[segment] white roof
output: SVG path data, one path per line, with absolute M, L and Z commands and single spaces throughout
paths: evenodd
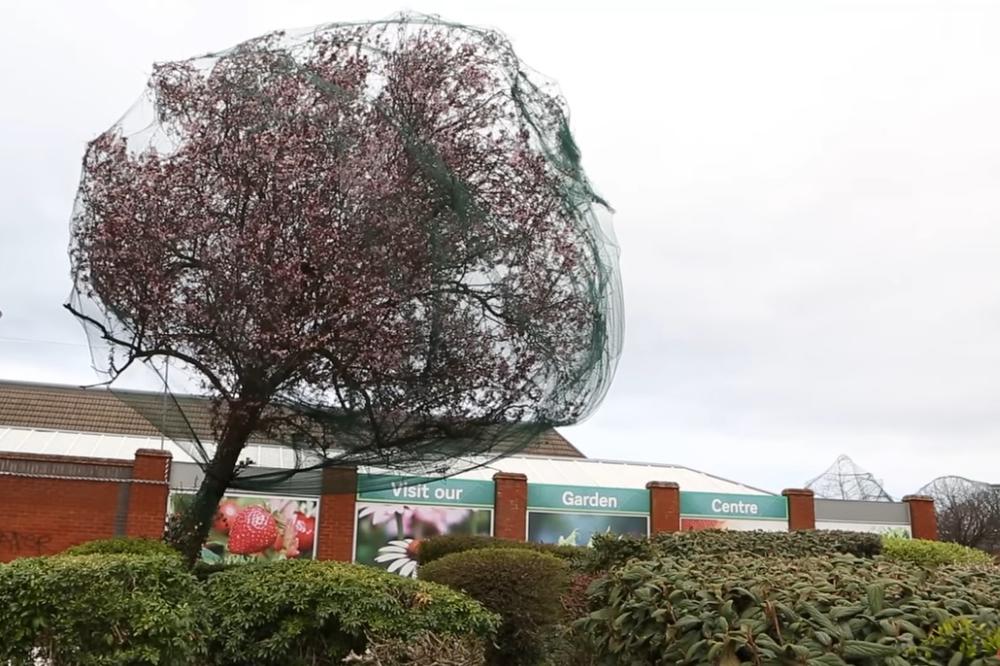
M 490 480 L 499 471 L 525 474 L 531 483 L 540 483 L 610 488 L 627 488 L 644 489 L 649 481 L 675 482 L 685 491 L 761 495 L 773 493 L 680 466 L 573 458 L 550 458 L 515 454 L 459 474 L 455 478 Z M 194 459 L 170 439 L 30 429 L 0 426 L 0 451 L 131 460 L 139 448 L 164 449 L 171 453 L 175 462 L 195 463 Z M 283 447 L 250 444 L 242 457 L 249 458 L 262 467 L 290 469 L 295 465 L 294 453 Z

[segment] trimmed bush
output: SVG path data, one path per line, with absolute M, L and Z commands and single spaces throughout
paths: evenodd
M 550 554 L 521 549 L 505 548 L 481 548 L 444 556 L 421 567 L 419 574 L 423 579 L 444 584 L 466 593 L 503 618 L 496 645 L 489 650 L 490 663 L 515 666 L 536 664 L 541 660 L 549 631 L 561 618 L 561 596 L 568 587 L 569 567 L 565 562 Z
M 964 616 L 990 630 L 1000 627 L 996 601 L 1000 596 L 1000 571 L 992 567 L 966 568 L 946 565 L 930 570 L 883 558 L 859 558 L 846 555 L 798 558 L 758 557 L 730 554 L 692 559 L 668 558 L 627 564 L 595 582 L 588 591 L 595 611 L 576 625 L 591 638 L 601 663 L 684 664 L 794 663 L 886 666 L 949 664 L 954 654 L 927 641 L 927 636 L 949 619 Z
M 116 537 L 116 538 L 96 540 L 87 542 L 71 547 L 62 553 L 66 555 L 119 554 L 128 554 L 144 556 L 156 556 L 179 557 L 179 552 L 162 541 L 150 539 L 130 537 Z
M 453 553 L 463 552 L 480 549 L 495 549 L 500 548 L 528 550 L 550 554 L 566 561 L 572 566 L 588 558 L 590 549 L 586 547 L 536 543 L 508 540 L 482 535 L 444 535 L 425 540 L 420 543 L 418 554 L 419 564 L 423 565 Z
M 428 632 L 438 635 L 470 635 L 490 639 L 499 619 L 473 600 L 447 587 L 397 576 L 372 567 L 337 562 L 289 560 L 246 564 L 210 575 L 206 584 L 209 607 L 213 618 L 213 630 L 208 652 L 214 663 L 230 665 L 245 664 L 315 665 L 336 664 L 351 652 L 364 653 L 369 635 L 386 639 L 405 638 Z
M 196 663 L 203 641 L 203 595 L 198 581 L 183 569 L 180 558 L 175 556 L 140 556 L 132 554 L 93 554 L 18 559 L 0 568 L 0 663 L 72 665 L 181 664 Z
M 984 565 L 993 563 L 992 556 L 983 551 L 954 543 L 922 540 L 897 537 L 885 537 L 883 541 L 883 552 L 887 558 L 900 561 L 906 561 L 923 566 L 933 567 L 946 564 L 961 564 Z
M 448 635 L 441 637 L 428 633 L 405 639 L 370 639 L 368 647 L 363 655 L 351 654 L 342 662 L 365 666 L 421 666 L 433 664 L 439 666 L 482 666 L 485 662 L 485 645 L 483 640 L 477 637 Z
M 868 558 L 877 556 L 882 551 L 882 538 L 875 534 L 835 531 L 811 531 L 781 532 L 705 530 L 701 531 L 659 534 L 651 538 L 605 535 L 594 537 L 593 550 L 588 569 L 592 571 L 606 571 L 634 560 L 645 560 L 660 557 L 682 557 L 686 558 L 730 554 L 795 557 L 813 557 L 839 553 Z

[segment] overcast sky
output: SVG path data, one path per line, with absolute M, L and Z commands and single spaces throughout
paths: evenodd
M 774 490 L 801 485 L 845 452 L 882 478 L 897 497 L 946 472 L 1000 482 L 1000 94 L 1000 5 L 948 3 L 694 2 L 449 2 L 433 0 L 410 6 L 384 2 L 13 1 L 4 3 L 0 36 L 0 378 L 79 384 L 96 381 L 81 328 L 60 308 L 69 291 L 68 222 L 84 144 L 116 121 L 141 92 L 153 64 L 218 50 L 270 30 L 341 20 L 378 19 L 406 8 L 504 31 L 528 65 L 558 82 L 570 105 L 572 123 L 590 178 L 616 208 L 615 225 L 621 247 L 626 309 L 625 349 L 613 387 L 595 418 L 563 433 L 592 457 L 682 464 Z

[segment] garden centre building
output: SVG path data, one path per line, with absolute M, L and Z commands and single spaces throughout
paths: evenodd
M 442 480 L 390 476 L 373 471 L 331 467 L 252 494 L 234 492 L 224 498 L 203 556 L 315 557 L 377 564 L 405 574 L 415 567 L 409 557 L 413 541 L 445 533 L 492 534 L 501 538 L 586 545 L 593 535 L 607 532 L 636 535 L 702 528 L 782 530 L 821 527 L 870 531 L 899 530 L 927 538 L 935 537 L 933 503 L 915 496 L 898 503 L 815 500 L 809 491 L 791 489 L 778 494 L 680 466 L 589 459 L 553 429 L 538 436 L 524 451 Z M 116 535 L 160 536 L 166 517 L 192 495 L 202 477 L 202 470 L 182 448 L 162 435 L 142 406 L 163 399 L 158 394 L 129 392 L 127 401 L 106 390 L 0 381 L 0 504 L 5 518 L 0 530 L 0 562 L 21 556 L 56 552 L 85 540 Z M 261 506 L 276 519 L 272 541 L 253 545 L 231 533 L 227 521 L 250 506 Z M 286 447 L 253 443 L 245 452 L 257 469 L 278 470 L 294 468 L 294 457 Z M 209 415 L 202 400 L 185 398 L 184 409 L 193 429 L 207 432 Z

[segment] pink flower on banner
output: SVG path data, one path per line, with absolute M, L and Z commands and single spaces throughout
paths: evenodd
M 425 506 L 415 506 L 407 508 L 403 516 L 403 530 L 406 535 L 414 535 L 417 522 L 434 528 L 437 534 L 447 534 L 451 525 L 460 523 L 467 519 L 472 511 L 468 509 L 460 509 Z
M 399 505 L 367 505 L 362 508 L 359 513 L 359 518 L 371 517 L 371 522 L 373 526 L 382 524 L 394 520 L 397 514 L 406 512 L 407 507 Z

